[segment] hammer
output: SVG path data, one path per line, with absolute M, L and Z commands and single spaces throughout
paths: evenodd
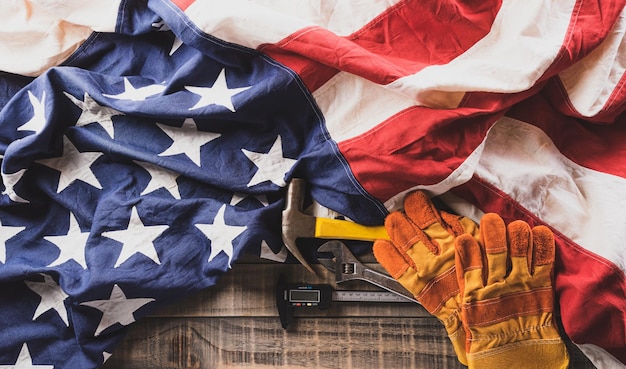
M 282 238 L 287 248 L 296 258 L 301 263 L 310 271 L 315 274 L 315 272 L 296 246 L 296 238 L 311 238 L 353 240 L 373 241 L 377 239 L 389 239 L 386 229 L 382 226 L 367 226 L 344 220 L 316 217 L 303 213 L 303 207 L 305 180 L 298 178 L 293 178 L 288 186 L 286 202 L 285 208 L 282 213 Z

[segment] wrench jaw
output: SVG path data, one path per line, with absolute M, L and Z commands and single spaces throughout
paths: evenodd
M 344 262 L 345 259 L 351 256 L 356 262 L 356 259 L 349 251 L 345 244 L 336 240 L 331 240 L 321 245 L 317 251 L 321 253 L 332 253 L 334 257 L 332 259 L 326 258 L 318 258 L 318 261 L 328 270 L 335 274 L 335 281 L 338 283 L 344 282 L 348 280 L 343 272 Z
M 318 248 L 318 252 L 325 253 L 332 253 L 335 257 L 332 259 L 328 259 L 318 258 L 318 261 L 330 271 L 335 273 L 337 283 L 358 279 L 360 279 L 360 276 L 365 268 L 351 252 L 345 244 L 337 240 L 333 240 L 323 244 Z
M 323 253 L 333 253 L 334 256 L 336 256 L 342 252 L 344 246 L 347 250 L 347 248 L 343 242 L 336 240 L 330 240 L 319 246 L 319 247 L 317 251 Z
M 326 269 L 333 273 L 335 273 L 336 267 L 336 262 L 332 259 L 318 258 L 319 263 L 323 265 Z

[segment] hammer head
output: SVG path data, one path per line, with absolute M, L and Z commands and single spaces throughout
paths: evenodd
M 285 208 L 282 213 L 282 239 L 287 248 L 294 256 L 301 263 L 310 271 L 315 274 L 314 270 L 306 260 L 297 247 L 296 242 L 297 238 L 304 237 L 314 237 L 315 233 L 315 228 L 316 218 L 303 212 L 303 205 L 305 190 L 305 180 L 293 177 L 288 187 Z

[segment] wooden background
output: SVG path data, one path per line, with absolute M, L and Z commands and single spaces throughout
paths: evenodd
M 419 305 L 408 303 L 371 303 L 337 302 L 328 310 L 312 308 L 297 311 L 293 324 L 287 332 L 281 327 L 275 302 L 275 285 L 282 272 L 290 282 L 331 283 L 335 278 L 320 265 L 313 265 L 321 278 L 315 276 L 299 265 L 284 265 L 251 259 L 234 264 L 232 270 L 225 274 L 217 285 L 138 322 L 131 326 L 128 334 L 103 367 L 107 369 L 234 368 L 345 368 L 408 368 L 443 369 L 466 368 L 457 361 L 452 347 L 441 324 Z M 568 342 L 571 359 L 570 368 L 579 369 L 595 368 L 577 348 Z M 364 281 L 342 283 L 337 289 L 377 289 Z M 361 259 L 370 262 L 374 261 L 371 255 Z M 379 268 L 379 264 L 367 263 L 372 267 Z

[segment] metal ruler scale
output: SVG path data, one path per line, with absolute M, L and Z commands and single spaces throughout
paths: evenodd
M 360 291 L 336 290 L 332 292 L 332 301 L 341 302 L 366 302 L 389 303 L 402 302 L 411 302 L 404 297 L 387 291 Z

